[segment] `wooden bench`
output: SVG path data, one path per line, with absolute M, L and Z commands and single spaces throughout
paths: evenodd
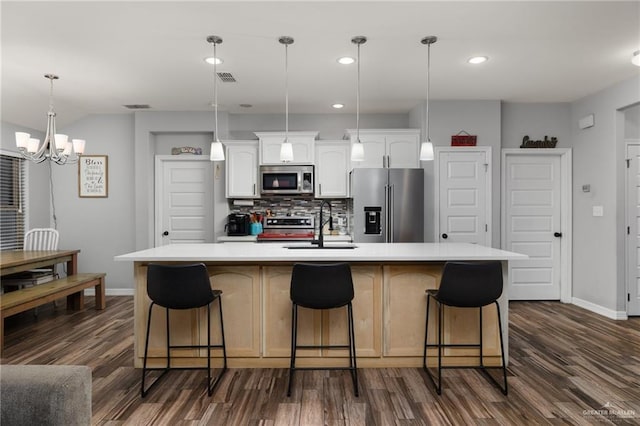
M 5 318 L 50 302 L 62 297 L 67 297 L 67 309 L 80 310 L 84 308 L 84 289 L 95 286 L 95 308 L 99 310 L 106 308 L 105 293 L 105 273 L 79 273 L 37 285 L 6 293 L 0 297 L 0 348 L 3 348 L 4 328 L 4 322 Z

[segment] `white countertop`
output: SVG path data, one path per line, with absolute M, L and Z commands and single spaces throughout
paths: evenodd
M 369 262 L 426 261 L 470 260 L 514 260 L 528 258 L 525 255 L 468 243 L 356 243 L 356 249 L 301 249 L 295 250 L 285 248 L 294 245 L 311 245 L 307 243 L 276 243 L 260 244 L 248 242 L 229 244 L 173 244 L 116 256 L 115 261 L 211 261 L 228 263 L 241 262 L 326 261 Z M 325 247 L 333 245 L 343 245 L 344 243 L 325 243 Z

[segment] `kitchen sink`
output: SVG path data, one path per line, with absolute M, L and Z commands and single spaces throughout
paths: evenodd
M 351 244 L 329 244 L 322 247 L 315 245 L 299 245 L 285 246 L 285 248 L 290 249 L 314 249 L 318 250 L 337 249 L 354 249 L 358 246 Z

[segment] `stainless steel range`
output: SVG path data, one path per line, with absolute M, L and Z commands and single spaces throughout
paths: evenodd
M 315 229 L 314 220 L 314 216 L 273 216 L 264 218 L 263 225 L 263 232 L 257 236 L 258 242 L 279 242 L 302 241 L 310 241 L 314 239 Z

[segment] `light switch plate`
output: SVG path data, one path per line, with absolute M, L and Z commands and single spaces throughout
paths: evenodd
M 593 216 L 596 217 L 602 217 L 603 215 L 603 206 L 593 206 Z

